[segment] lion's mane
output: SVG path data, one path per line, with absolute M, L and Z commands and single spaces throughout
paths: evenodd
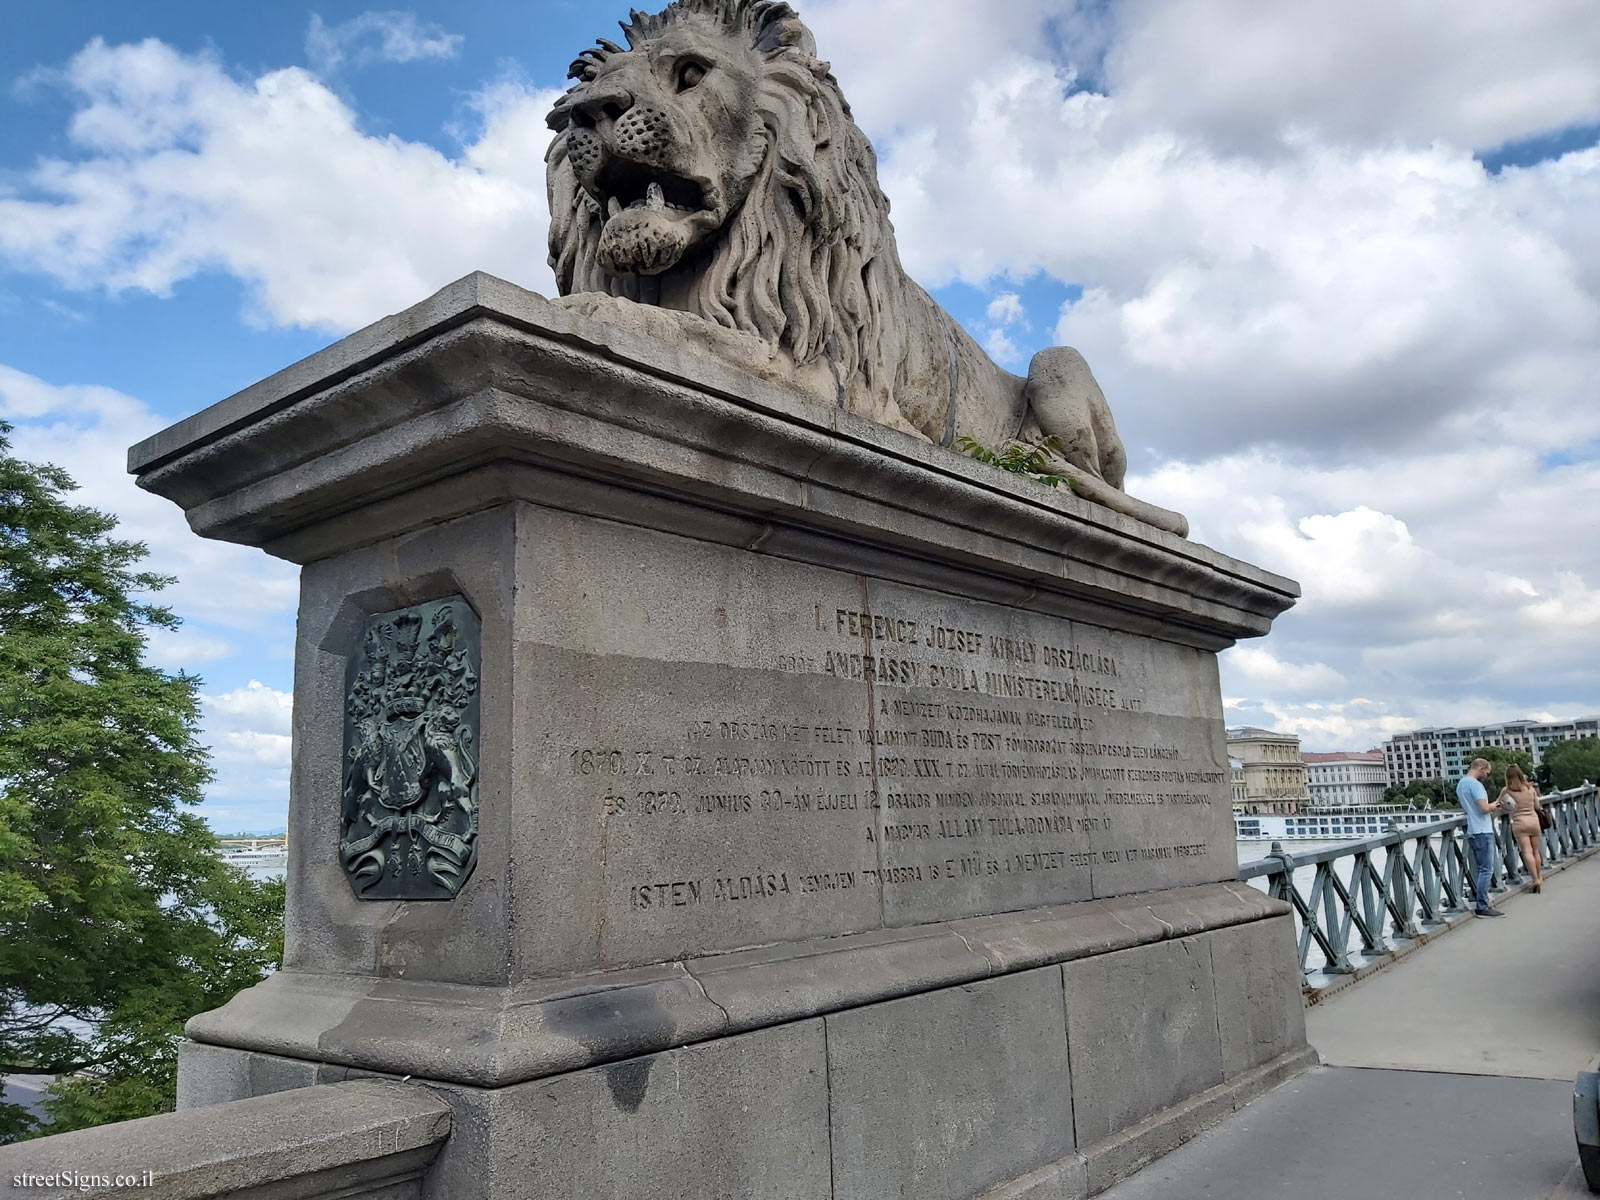
M 855 122 L 828 64 L 817 60 L 811 38 L 788 4 L 771 0 L 677 0 L 659 15 L 633 14 L 623 33 L 635 48 L 690 14 L 713 19 L 728 37 L 746 37 L 764 58 L 759 90 L 761 143 L 748 149 L 754 182 L 747 198 L 702 252 L 679 266 L 692 280 L 691 310 L 711 322 L 758 337 L 774 350 L 787 350 L 798 367 L 828 357 L 842 382 L 859 376 L 869 392 L 876 390 L 885 315 L 868 277 L 874 272 L 900 269 L 888 220 L 888 203 L 877 183 L 874 150 Z M 651 278 L 609 276 L 596 262 L 602 222 L 598 208 L 579 185 L 568 157 L 568 132 L 555 137 L 548 152 L 551 263 L 560 293 L 599 292 L 637 301 L 653 302 Z M 573 65 L 581 80 L 584 59 Z

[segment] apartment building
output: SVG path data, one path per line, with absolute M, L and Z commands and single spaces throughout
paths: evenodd
M 1600 716 L 1589 716 L 1565 721 L 1547 722 L 1520 720 L 1485 726 L 1427 728 L 1396 736 L 1383 743 L 1382 750 L 1390 784 L 1399 786 L 1417 779 L 1458 779 L 1469 763 L 1468 752 L 1480 746 L 1500 746 L 1528 753 L 1534 765 L 1539 765 L 1545 748 L 1558 741 L 1587 737 L 1600 737 Z

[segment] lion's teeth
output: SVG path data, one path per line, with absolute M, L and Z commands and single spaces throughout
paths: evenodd
M 617 216 L 623 211 L 623 207 L 617 196 L 613 195 L 608 198 L 607 204 L 608 206 L 608 218 Z
M 647 186 L 646 198 L 647 206 L 654 211 L 662 211 L 665 207 L 665 200 L 663 190 L 659 183 L 651 182 Z

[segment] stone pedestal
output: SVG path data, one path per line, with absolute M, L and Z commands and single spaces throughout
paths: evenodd
M 1290 581 L 695 356 L 603 326 L 495 279 L 477 274 L 134 447 L 129 461 L 141 484 L 181 504 L 199 534 L 256 545 L 304 566 L 297 644 L 286 959 L 281 973 L 189 1024 L 179 1088 L 191 1105 L 363 1074 L 406 1076 L 435 1085 L 455 1110 L 452 1135 L 429 1179 L 441 1198 L 1085 1196 L 1308 1062 L 1288 908 L 1234 881 L 1236 865 L 1215 651 L 1265 630 L 1297 593 Z M 457 704 L 431 730 L 433 817 L 399 799 L 352 824 L 353 795 L 388 784 L 362 755 L 422 709 L 357 693 L 394 613 L 417 612 L 411 646 L 433 637 L 440 607 L 464 606 L 434 664 L 456 649 Z M 370 899 L 433 868 L 422 825 L 466 872 L 452 898 Z

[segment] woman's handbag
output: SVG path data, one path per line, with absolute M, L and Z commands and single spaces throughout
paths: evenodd
M 1536 809 L 1539 825 L 1541 830 L 1549 830 L 1553 825 L 1553 818 L 1547 809 L 1542 805 L 1537 805 Z

